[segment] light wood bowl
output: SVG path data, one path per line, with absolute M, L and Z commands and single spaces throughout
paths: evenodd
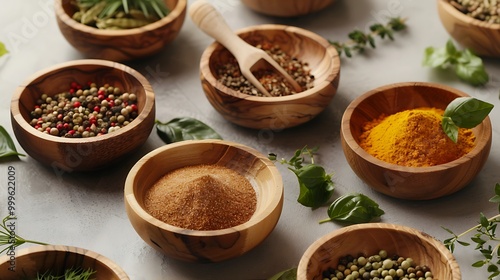
M 211 105 L 227 120 L 241 126 L 250 128 L 276 130 L 292 127 L 302 124 L 312 119 L 324 110 L 330 103 L 337 90 L 340 76 L 340 61 L 337 51 L 329 42 L 320 36 L 309 31 L 296 27 L 280 25 L 259 25 L 242 29 L 236 33 L 246 41 L 254 46 L 265 41 L 279 46 L 283 51 L 309 64 L 312 73 L 315 77 L 314 87 L 310 89 L 293 95 L 276 97 L 265 97 L 251 96 L 231 89 L 219 83 L 215 66 L 227 63 L 232 56 L 229 51 L 217 42 L 210 45 L 202 54 L 200 65 L 200 76 L 204 92 Z
M 122 268 L 106 257 L 89 250 L 70 246 L 56 245 L 38 245 L 17 250 L 14 258 L 8 255 L 0 256 L 0 279 L 5 280 L 32 279 L 36 279 L 37 273 L 43 274 L 47 271 L 59 274 L 70 268 L 92 269 L 96 271 L 92 279 L 99 280 L 126 280 L 130 279 Z M 14 271 L 8 269 L 16 266 Z
M 55 0 L 54 6 L 58 25 L 61 32 L 69 43 L 88 58 L 104 59 L 118 62 L 127 61 L 150 56 L 159 52 L 169 43 L 173 41 L 178 35 L 183 24 L 186 14 L 187 0 L 164 0 L 166 5 L 170 9 L 170 13 L 165 17 L 155 22 L 139 28 L 120 30 L 103 30 L 82 24 L 72 19 L 72 16 L 76 10 L 71 0 Z
M 447 163 L 429 167 L 409 167 L 388 163 L 378 159 L 366 152 L 359 144 L 359 138 L 362 132 L 362 128 L 365 123 L 379 117 L 382 114 L 390 115 L 404 110 L 422 107 L 432 107 L 443 109 L 455 98 L 468 95 L 456 89 L 447 86 L 431 83 L 407 82 L 387 85 L 372 90 L 355 99 L 347 108 L 344 113 L 341 124 L 341 140 L 344 153 L 347 160 L 354 172 L 368 185 L 375 190 L 382 193 L 393 197 L 411 200 L 427 200 L 449 195 L 465 187 L 481 170 L 489 155 L 492 138 L 492 129 L 489 117 L 473 129 L 476 139 L 476 145 L 469 153 L 458 159 Z
M 335 2 L 335 0 L 241 0 L 242 3 L 251 9 L 257 12 L 268 15 L 272 16 L 283 17 L 290 17 L 301 16 L 313 13 L 322 10 Z
M 354 256 L 361 254 L 368 256 L 376 254 L 382 249 L 386 250 L 389 255 L 398 255 L 402 257 L 409 257 L 413 259 L 417 265 L 427 265 L 433 274 L 434 279 L 449 280 L 462 280 L 461 276 L 460 269 L 454 257 L 445 247 L 442 243 L 425 233 L 405 226 L 380 223 L 370 223 L 348 226 L 334 231 L 316 240 L 304 253 L 299 263 L 297 273 L 297 280 L 323 280 L 322 272 L 331 267 L 337 267 L 339 258 L 350 254 Z
M 463 47 L 471 49 L 474 53 L 481 56 L 500 57 L 500 24 L 494 24 L 485 22 L 466 15 L 451 5 L 448 0 L 437 0 L 438 12 L 441 21 L 444 27 L 453 39 L 457 41 Z
M 124 192 L 126 209 L 130 222 L 141 238 L 152 247 L 170 257 L 190 262 L 218 262 L 239 256 L 249 251 L 258 245 L 271 233 L 278 221 L 281 214 L 283 203 L 283 185 L 281 175 L 273 163 L 265 156 L 253 149 L 240 144 L 221 140 L 188 140 L 167 145 L 157 149 L 144 156 L 131 170 L 126 179 Z M 232 169 L 247 177 L 254 187 L 257 195 L 257 204 L 255 212 L 248 222 L 226 229 L 201 231 L 185 229 L 167 224 L 153 217 L 144 210 L 144 198 L 147 191 L 155 182 L 168 172 L 187 166 L 200 164 L 218 164 Z
M 34 74 L 20 85 L 13 94 L 10 107 L 11 115 L 11 121 L 15 137 L 26 153 L 38 161 L 59 171 L 85 171 L 98 169 L 116 162 L 142 145 L 148 138 L 154 125 L 155 117 L 155 97 L 151 86 L 147 79 L 138 72 L 127 66 L 119 63 L 102 60 L 86 59 L 65 62 L 42 70 Z M 32 127 L 29 122 L 31 121 L 30 113 L 34 108 L 37 99 L 44 93 L 50 96 L 63 92 L 68 91 L 71 83 L 86 84 L 89 80 L 101 85 L 106 83 L 137 95 L 137 102 L 139 115 L 128 125 L 114 132 L 99 136 L 84 138 L 68 138 L 49 135 L 41 132 Z

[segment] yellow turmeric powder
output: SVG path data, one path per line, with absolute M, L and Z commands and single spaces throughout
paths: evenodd
M 433 108 L 419 108 L 404 111 L 388 116 L 382 116 L 365 124 L 360 140 L 360 146 L 372 155 L 381 160 L 399 165 L 413 167 L 422 167 L 438 165 L 452 161 L 461 157 L 469 152 L 475 146 L 475 137 L 471 129 L 466 129 L 460 128 L 457 143 L 453 142 L 444 132 L 441 127 L 441 121 L 444 110 Z

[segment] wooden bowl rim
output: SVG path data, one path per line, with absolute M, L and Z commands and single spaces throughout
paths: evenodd
M 106 60 L 96 59 L 82 59 L 78 60 L 69 61 L 54 65 L 41 70 L 33 74 L 20 85 L 16 89 L 12 97 L 11 104 L 11 110 L 12 118 L 19 124 L 20 128 L 24 130 L 32 136 L 43 139 L 47 141 L 59 143 L 71 143 L 75 144 L 84 143 L 97 143 L 105 141 L 118 136 L 122 136 L 131 130 L 141 125 L 141 120 L 154 111 L 155 101 L 154 93 L 149 82 L 142 74 L 130 67 L 120 63 Z M 126 73 L 138 80 L 144 89 L 146 97 L 146 102 L 141 112 L 136 118 L 137 122 L 133 121 L 128 125 L 113 132 L 108 134 L 86 138 L 72 138 L 58 137 L 40 132 L 33 128 L 22 116 L 19 109 L 19 100 L 25 88 L 38 78 L 69 67 L 84 66 L 96 66 L 114 69 Z
M 374 165 L 391 170 L 395 171 L 413 173 L 423 173 L 438 172 L 452 168 L 463 164 L 478 156 L 491 140 L 492 136 L 492 130 L 490 118 L 488 116 L 480 125 L 485 131 L 489 138 L 479 139 L 474 147 L 470 152 L 455 160 L 442 164 L 426 167 L 411 167 L 394 164 L 379 159 L 370 154 L 361 147 L 354 139 L 350 129 L 350 121 L 353 111 L 357 106 L 368 98 L 376 94 L 382 93 L 389 89 L 404 87 L 423 87 L 438 88 L 444 91 L 447 91 L 462 97 L 468 97 L 469 95 L 457 89 L 441 84 L 426 82 L 401 82 L 380 86 L 367 92 L 353 100 L 348 106 L 344 112 L 341 123 L 341 133 L 350 149 L 360 157 Z
M 450 279 L 460 279 L 459 275 L 461 275 L 458 264 L 454 256 L 443 244 L 433 237 L 417 229 L 402 225 L 385 223 L 366 223 L 364 224 L 360 224 L 350 225 L 333 231 L 321 237 L 312 243 L 306 250 L 300 259 L 297 271 L 298 271 L 298 276 L 307 276 L 307 268 L 312 255 L 327 242 L 346 233 L 351 233 L 354 231 L 366 231 L 379 230 L 394 231 L 400 233 L 415 235 L 420 239 L 436 248 L 448 261 L 449 264 L 456 268 L 452 270 L 453 275 L 459 278 L 454 277 Z
M 179 234 L 191 236 L 208 237 L 229 235 L 233 233 L 245 230 L 254 227 L 264 220 L 278 207 L 282 204 L 284 193 L 284 188 L 281 174 L 273 162 L 256 150 L 250 147 L 232 141 L 213 139 L 206 139 L 202 140 L 187 140 L 162 146 L 148 153 L 135 164 L 129 172 L 126 178 L 124 191 L 125 201 L 133 212 L 149 224 L 162 230 Z M 215 144 L 240 149 L 255 156 L 255 158 L 263 162 L 270 171 L 277 186 L 273 193 L 273 197 L 265 207 L 264 213 L 258 217 L 253 216 L 246 222 L 233 227 L 217 230 L 195 230 L 187 229 L 171 225 L 159 220 L 148 213 L 141 207 L 134 194 L 135 187 L 133 182 L 135 177 L 144 164 L 149 160 L 160 154 L 167 152 L 170 150 L 188 146 L 198 145 L 200 144 Z
M 272 30 L 281 31 L 288 33 L 298 34 L 302 37 L 306 37 L 314 41 L 324 47 L 326 55 L 332 59 L 332 62 L 327 72 L 335 71 L 334 73 L 329 75 L 325 80 L 320 82 L 312 88 L 292 95 L 271 97 L 247 95 L 231 89 L 219 83 L 210 70 L 209 67 L 203 67 L 203 62 L 208 61 L 215 50 L 220 47 L 224 47 L 219 42 L 215 41 L 206 48 L 202 54 L 200 62 L 200 70 L 207 81 L 221 92 L 228 95 L 242 99 L 256 102 L 271 103 L 284 102 L 298 100 L 308 96 L 314 95 L 330 85 L 340 74 L 340 57 L 337 51 L 326 39 L 311 31 L 299 27 L 287 25 L 275 24 L 262 24 L 242 28 L 235 31 L 236 34 L 239 35 L 251 32 Z
M 78 30 L 84 32 L 102 36 L 117 37 L 124 37 L 133 35 L 137 35 L 142 33 L 152 31 L 166 26 L 180 17 L 184 15 L 187 8 L 187 0 L 177 0 L 178 2 L 176 6 L 171 10 L 167 16 L 162 18 L 159 20 L 146 25 L 141 27 L 129 29 L 115 30 L 106 30 L 100 29 L 83 24 L 76 21 L 71 18 L 64 10 L 62 6 L 62 0 L 55 0 L 54 8 L 56 12 L 56 16 L 66 25 L 72 29 Z
M 476 19 L 461 12 L 450 4 L 448 0 L 437 0 L 439 6 L 440 5 L 443 9 L 443 11 L 445 11 L 453 17 L 462 22 L 466 24 L 469 24 L 479 28 L 484 28 L 489 29 L 496 30 L 500 31 L 500 24 L 498 23 L 490 23 L 477 19 Z
M 16 251 L 16 259 L 19 259 L 23 257 L 28 256 L 32 254 L 58 252 L 69 253 L 77 255 L 91 258 L 100 263 L 111 271 L 122 280 L 126 280 L 130 279 L 124 270 L 118 265 L 109 258 L 94 251 L 74 246 L 62 245 L 36 245 L 24 248 Z M 10 261 L 10 256 L 6 255 L 0 257 L 0 264 Z

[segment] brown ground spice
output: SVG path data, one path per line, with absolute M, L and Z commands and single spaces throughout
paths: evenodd
M 178 227 L 195 230 L 217 230 L 232 227 L 243 223 L 249 220 L 255 211 L 257 202 L 256 194 L 251 184 L 246 178 L 235 171 L 220 165 L 196 165 L 178 169 L 168 173 L 159 180 L 147 191 L 145 199 L 145 210 L 154 217 L 164 222 Z
M 360 137 L 360 146 L 372 155 L 379 159 L 387 162 L 404 166 L 415 167 L 422 167 L 438 165 L 458 159 L 468 153 L 475 145 L 475 137 L 472 130 L 460 128 L 457 143 L 454 143 L 444 132 L 441 127 L 441 121 L 444 110 L 433 108 L 420 108 L 400 112 L 389 116 L 380 116 L 379 118 L 365 124 L 362 135 Z

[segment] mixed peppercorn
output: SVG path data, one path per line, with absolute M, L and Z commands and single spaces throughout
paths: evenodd
M 326 280 L 433 280 L 433 274 L 427 266 L 423 266 L 415 265 L 414 259 L 397 256 L 389 257 L 387 251 L 381 249 L 379 253 L 368 257 L 361 255 L 357 257 L 350 255 L 340 258 L 338 266 L 334 268 L 331 268 L 323 272 L 323 279 Z
M 287 54 L 278 46 L 264 43 L 256 46 L 256 47 L 264 50 L 298 83 L 303 91 L 313 87 L 314 77 L 311 73 L 311 70 L 307 62 L 303 62 L 298 59 Z M 256 96 L 265 96 L 242 75 L 237 62 L 234 56 L 230 62 L 220 66 L 217 70 L 218 77 L 218 81 L 227 87 L 245 94 Z M 262 69 L 253 73 L 260 82 L 268 91 L 273 96 L 285 96 L 297 93 L 289 83 L 280 74 L 272 70 Z
M 107 84 L 99 86 L 92 82 L 88 82 L 86 88 L 75 82 L 74 81 L 67 92 L 59 93 L 52 97 L 44 93 L 37 101 L 35 107 L 31 113 L 31 120 L 30 124 L 37 130 L 51 135 L 70 138 L 84 138 L 107 134 L 127 125 L 138 116 L 137 98 L 136 94 L 125 92 L 124 94 L 120 88 L 111 86 Z

